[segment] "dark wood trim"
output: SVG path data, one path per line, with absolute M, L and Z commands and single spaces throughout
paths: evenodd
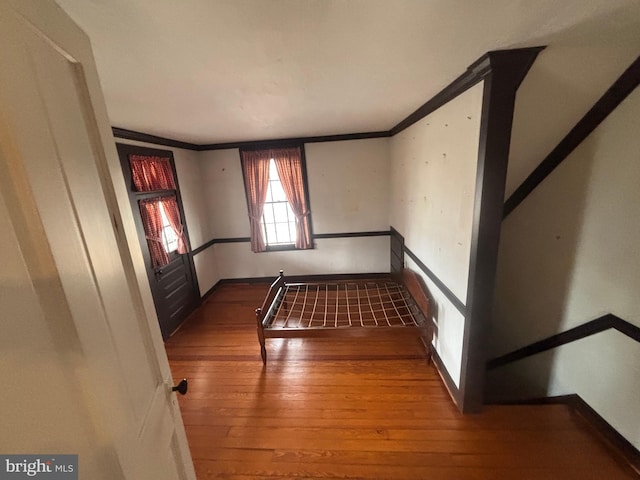
M 403 245 L 404 243 L 404 238 L 398 230 L 392 226 L 390 226 L 389 229 L 391 235 L 395 235 L 401 238 L 402 240 Z
M 140 132 L 117 127 L 112 127 L 112 131 L 115 138 L 118 138 L 196 151 L 207 151 L 229 149 L 236 149 L 255 150 L 273 148 L 282 148 L 286 146 L 296 146 L 302 144 L 355 140 L 391 137 L 390 130 L 381 131 L 327 135 L 323 136 L 297 137 L 277 139 L 272 139 L 218 143 L 214 144 L 195 144 Z
M 390 231 L 370 231 L 366 232 L 351 232 L 339 233 L 317 234 L 312 235 L 312 239 L 352 238 L 357 237 L 363 237 L 386 236 L 390 235 Z M 192 251 L 192 255 L 198 254 L 215 244 L 234 243 L 250 243 L 250 237 L 233 237 L 229 238 L 215 238 L 210 240 Z M 290 250 L 298 250 L 293 248 Z
M 505 218 L 519 206 L 529 194 L 567 158 L 579 144 L 581 144 L 640 83 L 640 55 L 613 84 L 560 142 L 535 169 L 510 196 L 503 206 L 503 218 Z
M 118 138 L 148 143 L 165 146 L 197 151 L 202 150 L 201 146 L 194 144 L 158 136 L 135 131 L 116 127 L 112 127 L 112 131 L 115 138 Z
M 431 348 L 431 357 L 436 368 L 452 400 L 457 407 L 461 410 L 460 396 L 460 392 L 458 388 L 450 375 L 438 353 L 435 348 Z
M 404 251 L 417 265 L 447 298 L 463 316 L 466 316 L 466 308 L 463 302 L 438 278 L 436 274 L 429 269 L 405 244 Z
M 215 244 L 217 239 L 212 239 L 207 242 L 196 248 L 191 251 L 191 255 L 194 256 L 209 248 L 210 247 Z
M 208 290 L 202 295 L 200 299 L 200 303 L 201 305 L 205 303 L 208 298 L 217 290 L 218 290 L 223 283 L 220 279 Z
M 533 398 L 502 401 L 492 401 L 487 403 L 491 405 L 509 406 L 526 405 L 551 405 L 564 404 L 571 405 L 576 394 L 566 394 L 568 395 L 563 395 L 547 397 L 539 397 Z
M 390 272 L 395 276 L 400 276 L 402 273 L 405 267 L 404 255 L 405 251 L 404 249 L 405 245 L 404 237 L 394 228 L 390 226 Z
M 461 406 L 463 413 L 479 412 L 483 405 L 486 352 L 486 335 L 492 310 L 494 286 L 502 219 L 502 214 L 514 108 L 517 89 L 540 52 L 541 47 L 489 52 L 470 68 L 484 80 L 477 167 L 467 292 L 460 381 Z
M 215 238 L 210 240 L 192 251 L 192 255 L 198 254 L 215 244 L 234 243 L 250 243 L 251 240 L 250 237 L 231 237 L 229 238 Z
M 617 316 L 610 313 L 593 320 L 555 335 L 549 337 L 488 361 L 485 367 L 489 370 L 497 368 L 545 351 L 570 343 L 604 331 L 610 329 L 614 329 L 628 336 L 637 342 L 640 342 L 640 328 Z
M 390 278 L 390 273 L 355 273 L 351 274 L 326 274 L 304 275 L 286 275 L 287 283 L 310 282 L 345 281 L 352 280 L 381 279 Z M 274 280 L 275 276 L 269 276 L 267 277 L 256 277 L 234 278 L 228 278 L 219 280 L 214 287 L 218 288 L 223 285 L 230 284 L 257 284 L 271 284 Z
M 390 135 L 394 136 L 430 114 L 479 82 L 490 73 L 492 68 L 490 62 L 491 56 L 500 55 L 504 52 L 511 52 L 515 55 L 529 55 L 535 51 L 535 56 L 546 47 L 540 46 L 528 48 L 489 52 L 481 57 L 468 67 L 466 71 L 416 110 L 396 125 L 390 129 Z M 523 77 L 527 70 L 530 66 L 524 70 Z
M 385 236 L 389 236 L 391 234 L 389 230 L 385 230 L 381 231 L 372 231 L 354 232 L 332 233 L 314 234 L 313 237 L 315 239 L 323 239 L 344 238 L 367 237 Z
M 310 200 L 310 191 L 308 179 L 307 168 L 305 145 L 301 142 L 300 146 L 302 165 L 302 176 L 305 198 L 307 208 L 310 213 L 308 215 L 309 230 L 310 236 L 311 249 L 315 248 L 314 240 L 313 215 L 313 211 Z
M 391 136 L 390 131 L 377 131 L 375 132 L 369 132 L 306 137 L 300 137 L 266 140 L 230 142 L 213 144 L 206 144 L 198 146 L 200 150 L 205 150 L 240 149 L 255 150 L 271 148 L 281 148 L 285 146 L 309 143 L 315 143 L 341 141 L 377 138 L 383 138 Z
M 228 238 L 222 238 L 214 239 L 214 242 L 217 243 L 221 244 L 228 243 L 250 243 L 251 240 L 250 237 L 232 237 Z
M 622 456 L 636 472 L 640 476 L 640 451 L 623 436 L 585 401 L 577 394 L 571 398 L 571 404 L 577 413 L 590 423 L 594 428 L 604 439 L 612 449 Z
M 555 405 L 559 404 L 566 405 L 572 409 L 593 427 L 613 451 L 617 454 L 622 456 L 625 461 L 640 475 L 640 451 L 623 436 L 600 415 L 581 397 L 577 394 L 566 395 L 501 402 L 491 403 L 494 405 Z

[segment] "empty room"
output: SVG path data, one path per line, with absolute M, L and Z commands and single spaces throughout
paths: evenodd
M 179 2 L 140 0 L 5 0 L 0 7 L 0 197 L 1 313 L 0 478 L 182 479 L 629 479 L 640 478 L 640 88 L 640 4 L 635 0 L 187 0 Z

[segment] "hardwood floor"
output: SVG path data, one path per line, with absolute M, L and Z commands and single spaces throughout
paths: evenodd
M 348 339 L 267 339 L 269 363 L 263 368 L 256 335 L 254 310 L 266 293 L 267 285 L 226 285 L 217 290 L 166 344 L 174 379 L 189 378 L 189 393 L 179 399 L 198 478 L 273 479 L 418 479 L 422 480 L 511 479 L 608 479 L 638 478 L 600 439 L 582 419 L 563 405 L 537 406 L 487 407 L 481 415 L 462 416 L 454 407 L 433 366 L 426 363 L 422 343 L 414 337 Z

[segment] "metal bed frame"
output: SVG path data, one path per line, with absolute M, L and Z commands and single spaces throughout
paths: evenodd
M 424 288 L 416 288 L 420 284 L 415 273 L 405 270 L 402 275 L 387 279 L 317 283 L 287 283 L 283 271 L 272 284 L 261 308 L 256 309 L 257 329 L 263 362 L 266 366 L 267 356 L 265 342 L 266 338 L 323 337 L 365 335 L 375 331 L 386 332 L 410 332 L 421 337 L 429 350 L 432 332 L 431 323 L 426 320 L 428 301 Z M 418 303 L 414 300 L 412 293 L 418 298 Z

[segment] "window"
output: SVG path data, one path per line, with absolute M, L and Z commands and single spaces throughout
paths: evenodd
M 270 159 L 269 168 L 269 179 L 266 198 L 261 223 L 266 246 L 281 245 L 294 245 L 296 238 L 296 217 L 287 199 L 279 177 L 274 159 Z
M 311 237 L 310 210 L 308 204 L 301 147 L 262 150 L 242 150 L 241 155 L 251 233 L 251 245 L 254 252 L 287 248 L 305 249 L 313 248 Z
M 187 242 L 177 201 L 177 188 L 174 178 L 173 166 L 170 158 L 157 156 L 130 154 L 128 158 L 131 171 L 133 186 L 138 203 L 142 222 L 153 268 L 160 268 L 167 264 L 177 255 L 181 255 L 188 252 Z

